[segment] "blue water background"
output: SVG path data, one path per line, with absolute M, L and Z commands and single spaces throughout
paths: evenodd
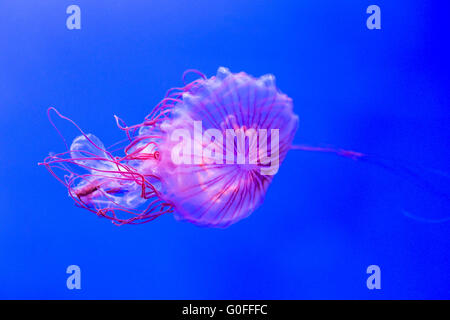
M 212 77 L 220 65 L 254 75 L 275 74 L 279 88 L 293 99 L 301 123 L 294 143 L 330 145 L 402 160 L 450 172 L 449 2 L 408 0 L 388 1 L 333 0 L 289 1 L 207 0 L 175 1 L 1 0 L 0 9 L 0 298 L 79 299 L 307 299 L 326 298 L 373 299 L 450 298 L 450 223 L 424 223 L 404 216 L 406 211 L 427 219 L 447 217 L 449 208 L 396 175 L 377 167 L 334 156 L 296 151 L 290 152 L 268 191 L 264 204 L 250 217 L 226 229 L 209 229 L 175 221 L 170 214 L 146 225 L 117 227 L 73 205 L 64 188 L 37 164 L 50 152 L 63 151 L 65 147 L 48 121 L 45 110 L 52 105 L 76 121 L 85 130 L 96 134 L 108 145 L 124 137 L 114 124 L 114 113 L 130 123 L 139 123 L 170 87 L 180 86 L 183 70 L 195 68 Z M 365 9 L 372 3 L 381 6 L 382 30 L 367 30 Z M 81 6 L 82 30 L 66 29 L 66 8 L 72 3 Z M 66 267 L 73 264 L 81 266 L 82 290 L 66 289 Z M 366 268 L 373 263 L 381 268 L 381 290 L 366 289 Z M 55 121 L 70 141 L 77 133 L 67 122 Z M 439 190 L 447 185 L 436 181 Z

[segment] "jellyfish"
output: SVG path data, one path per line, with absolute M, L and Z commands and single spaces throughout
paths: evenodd
M 178 220 L 189 222 L 198 226 L 220 228 L 227 227 L 249 216 L 263 203 L 266 193 L 288 152 L 292 150 L 332 154 L 380 167 L 404 178 L 448 203 L 450 197 L 424 177 L 426 172 L 448 179 L 448 174 L 411 164 L 341 148 L 300 145 L 294 145 L 293 140 L 298 127 L 298 116 L 294 113 L 292 99 L 277 88 L 274 76 L 269 74 L 256 78 L 244 72 L 233 73 L 221 66 L 215 75 L 209 78 L 195 70 L 187 70 L 183 75 L 184 86 L 170 89 L 163 98 L 144 119 L 141 123 L 129 126 L 120 118 L 114 115 L 116 124 L 126 138 L 106 148 L 99 138 L 90 133 L 86 133 L 72 120 L 53 108 L 48 109 L 48 117 L 65 144 L 66 152 L 48 155 L 41 164 L 66 187 L 75 204 L 113 222 L 117 225 L 146 223 L 166 214 L 172 214 Z M 51 118 L 52 112 L 74 125 L 80 133 L 69 146 Z M 408 212 L 403 212 L 407 217 L 426 222 L 444 222 L 450 219 L 425 219 Z M 187 84 L 186 76 L 193 73 L 199 77 Z
M 221 66 L 214 77 L 208 78 L 197 71 L 187 70 L 183 76 L 184 86 L 170 89 L 166 95 L 144 119 L 142 123 L 129 126 L 120 118 L 115 116 L 117 127 L 125 133 L 125 139 L 108 148 L 95 135 L 85 132 L 73 121 L 52 108 L 48 110 L 49 119 L 54 126 L 50 113 L 54 112 L 60 117 L 72 123 L 81 133 L 68 148 L 65 138 L 60 134 L 66 146 L 66 152 L 50 155 L 41 163 L 67 188 L 69 195 L 77 205 L 117 224 L 139 224 L 151 221 L 164 214 L 172 213 L 177 220 L 187 221 L 199 226 L 223 228 L 235 223 L 250 215 L 262 204 L 269 186 L 291 147 L 298 125 L 298 118 L 293 109 L 292 99 L 277 88 L 274 76 L 269 74 L 256 78 L 243 72 L 233 73 Z M 186 75 L 193 72 L 198 75 L 198 79 L 186 84 Z

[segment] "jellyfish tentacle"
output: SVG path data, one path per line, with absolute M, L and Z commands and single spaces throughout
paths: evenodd
M 173 208 L 170 203 L 161 199 L 160 193 L 155 186 L 160 179 L 150 172 L 142 171 L 140 167 L 135 165 L 132 161 L 146 162 L 151 161 L 157 161 L 157 154 L 149 149 L 149 145 L 156 145 L 156 143 L 149 141 L 143 146 L 135 148 L 138 143 L 152 137 L 145 137 L 139 138 L 125 149 L 125 155 L 114 157 L 110 151 L 106 149 L 98 138 L 90 134 L 86 134 L 74 121 L 60 113 L 54 108 L 49 108 L 48 112 L 53 111 L 61 118 L 71 122 L 79 131 L 82 135 L 77 137 L 69 148 L 65 140 L 67 151 L 62 153 L 50 155 L 40 164 L 45 166 L 50 173 L 68 189 L 69 196 L 73 199 L 76 205 L 95 213 L 100 217 L 107 218 L 117 225 L 128 224 L 136 224 L 150 221 L 164 214 L 173 212 Z M 58 133 L 64 138 L 56 126 L 54 125 Z M 82 169 L 86 173 L 79 173 Z M 62 172 L 59 175 L 56 171 Z
M 367 163 L 376 166 L 408 181 L 422 190 L 447 203 L 447 208 L 450 203 L 450 194 L 437 188 L 435 184 L 426 178 L 427 173 L 447 180 L 446 184 L 450 186 L 449 173 L 422 166 L 402 160 L 366 154 L 359 152 L 339 148 L 329 147 L 320 147 L 304 145 L 292 145 L 290 149 L 295 150 L 333 154 L 350 159 Z M 402 210 L 403 215 L 410 218 L 421 222 L 430 223 L 441 223 L 450 221 L 450 216 L 438 219 L 421 217 L 406 210 Z

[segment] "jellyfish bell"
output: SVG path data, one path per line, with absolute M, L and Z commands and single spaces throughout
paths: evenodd
M 160 155 L 159 172 L 162 183 L 162 197 L 174 205 L 176 219 L 192 222 L 197 225 L 213 227 L 226 227 L 250 215 L 263 201 L 268 187 L 291 146 L 298 124 L 298 118 L 293 112 L 292 100 L 276 88 L 274 76 L 270 75 L 255 78 L 243 72 L 234 74 L 225 68 L 220 67 L 216 76 L 198 82 L 196 86 L 182 94 L 180 101 L 174 105 L 172 117 L 162 123 L 161 128 L 164 134 L 159 146 Z

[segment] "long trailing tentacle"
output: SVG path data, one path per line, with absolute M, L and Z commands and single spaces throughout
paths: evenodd
M 450 175 L 448 173 L 432 169 L 402 160 L 394 159 L 366 154 L 359 152 L 339 148 L 329 147 L 320 147 L 304 145 L 292 145 L 291 150 L 297 150 L 315 152 L 328 153 L 358 161 L 360 161 L 368 163 L 384 169 L 408 181 L 427 192 L 450 204 L 450 194 L 437 188 L 435 184 L 428 179 L 426 179 L 427 174 L 446 179 L 450 179 Z M 402 210 L 403 214 L 408 217 L 421 222 L 430 223 L 440 223 L 450 221 L 450 217 L 435 219 L 426 218 L 418 216 L 406 210 Z

